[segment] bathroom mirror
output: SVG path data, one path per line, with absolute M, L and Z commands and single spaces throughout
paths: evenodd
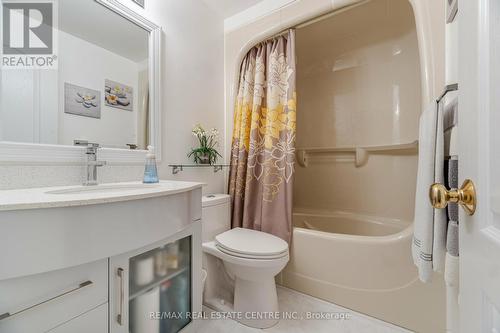
M 113 0 L 72 0 L 57 2 L 57 27 L 54 34 L 57 45 L 57 58 L 58 64 L 56 69 L 14 69 L 2 70 L 0 90 L 0 149 L 14 145 L 35 151 L 43 147 L 44 155 L 65 146 L 63 155 L 70 151 L 67 146 L 73 146 L 76 140 L 99 143 L 103 148 L 111 148 L 115 157 L 121 156 L 118 150 L 125 150 L 122 160 L 127 163 L 127 156 L 134 156 L 131 150 L 138 151 L 146 149 L 147 145 L 154 145 L 159 154 L 160 135 L 159 130 L 159 72 L 160 28 L 140 15 L 132 8 Z M 0 160 L 5 160 L 7 155 L 0 153 Z M 12 153 L 9 158 L 16 160 Z

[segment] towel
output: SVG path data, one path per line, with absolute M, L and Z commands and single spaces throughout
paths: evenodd
M 446 244 L 447 251 L 450 255 L 455 256 L 459 256 L 459 245 L 458 226 L 459 216 L 458 207 L 459 207 L 458 203 L 449 203 L 447 208 L 448 218 L 448 226 Z M 448 164 L 448 188 L 453 189 L 458 189 L 458 156 L 454 155 L 449 157 Z
M 458 174 L 458 140 L 457 136 L 458 112 L 458 99 L 454 98 L 445 108 L 444 115 L 445 147 L 446 163 L 445 170 L 447 174 L 446 179 L 447 180 L 446 185 L 448 189 L 458 189 L 459 185 Z M 449 203 L 447 207 L 447 215 L 448 225 L 446 243 L 447 255 L 451 256 L 446 258 L 446 261 L 450 260 L 454 263 L 458 264 L 459 248 L 459 207 L 458 203 Z M 449 281 L 452 285 L 457 285 L 459 280 Z M 458 268 L 450 268 L 451 271 L 458 271 Z M 446 268 L 447 270 L 450 266 L 447 261 L 446 263 Z M 450 257 L 455 257 L 458 259 L 452 258 Z
M 419 148 L 417 182 L 415 205 L 414 228 L 414 234 L 412 246 L 412 253 L 414 262 L 418 269 L 420 281 L 428 282 L 432 279 L 433 270 L 441 271 L 444 269 L 446 248 L 446 212 L 442 210 L 434 210 L 429 202 L 428 194 L 430 185 L 436 182 L 443 182 L 444 156 L 443 114 L 441 105 L 434 102 L 425 109 L 420 118 L 419 133 Z
M 433 241 L 433 270 L 437 272 L 444 273 L 445 267 L 445 262 L 447 235 L 447 212 L 443 209 L 433 209 L 434 213 L 434 222 L 433 226 L 434 230 Z M 445 112 L 443 103 L 437 103 L 437 116 L 436 139 L 435 156 L 434 183 L 446 184 L 444 176 L 445 167 L 444 140 L 444 114 Z

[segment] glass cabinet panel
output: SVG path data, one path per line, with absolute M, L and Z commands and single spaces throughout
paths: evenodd
M 136 256 L 129 259 L 129 333 L 136 333 L 176 333 L 192 321 L 189 314 L 192 310 L 191 297 L 192 290 L 191 267 L 192 256 L 191 249 L 191 236 L 189 236 Z

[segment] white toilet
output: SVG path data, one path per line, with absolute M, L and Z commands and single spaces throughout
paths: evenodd
M 231 311 L 242 317 L 234 318 L 249 326 L 259 328 L 269 328 L 280 320 L 275 314 L 279 311 L 274 277 L 284 268 L 289 259 L 288 244 L 280 238 L 263 232 L 240 228 L 230 229 L 230 199 L 228 195 L 217 194 L 203 197 L 203 243 L 202 247 L 204 254 L 203 266 L 208 272 L 207 290 L 205 292 L 205 303 L 219 311 Z M 234 298 L 228 301 L 222 294 L 216 302 L 217 293 L 225 294 L 221 291 L 226 290 L 228 285 L 235 289 L 228 292 Z M 215 259 L 222 261 L 225 271 L 221 273 Z

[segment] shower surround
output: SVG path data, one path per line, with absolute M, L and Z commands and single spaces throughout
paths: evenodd
M 405 1 L 383 0 L 361 1 L 313 0 L 295 2 L 277 11 L 260 16 L 247 25 L 226 34 L 226 125 L 231 129 L 238 68 L 245 54 L 252 46 L 287 28 L 297 27 L 297 148 L 346 148 L 403 145 L 416 141 L 418 121 L 422 106 L 430 102 L 444 85 L 444 25 L 444 9 L 435 1 Z M 277 281 L 283 285 L 416 331 L 444 331 L 445 321 L 444 283 L 439 275 L 430 286 L 421 284 L 411 260 L 410 245 L 412 231 L 417 160 L 416 149 L 403 150 L 389 150 L 371 153 L 366 163 L 357 167 L 353 152 L 309 155 L 307 167 L 296 164 L 292 242 L 290 246 L 291 261 Z M 302 25 L 301 23 L 332 11 L 337 12 L 325 19 Z

